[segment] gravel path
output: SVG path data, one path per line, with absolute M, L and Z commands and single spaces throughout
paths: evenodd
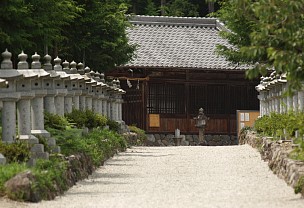
M 214 207 L 233 208 L 240 207 L 249 208 L 253 207 L 270 208 L 285 208 L 304 207 L 304 199 L 293 193 L 293 189 L 271 172 L 265 162 L 261 161 L 259 153 L 246 144 L 241 146 L 207 147 L 200 146 L 192 147 L 135 147 L 108 160 L 105 166 L 101 167 L 88 179 L 80 182 L 61 197 L 57 197 L 55 201 L 45 201 L 35 204 L 18 203 L 0 200 L 0 207 L 10 208 L 14 207 L 65 208 L 102 207 L 159 208 Z

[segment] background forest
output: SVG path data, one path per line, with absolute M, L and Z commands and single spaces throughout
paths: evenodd
M 125 63 L 132 58 L 136 46 L 130 45 L 129 46 L 125 30 L 129 26 L 127 14 L 154 15 L 181 16 L 204 16 L 214 9 L 214 5 L 213 0 L 46 0 L 0 0 L 0 48 L 3 52 L 6 48 L 14 54 L 12 58 L 15 65 L 17 62 L 17 56 L 22 50 L 29 55 L 29 60 L 35 51 L 42 56 L 48 53 L 53 57 L 59 56 L 61 59 L 69 61 L 83 62 L 94 70 L 99 71 L 104 71 Z

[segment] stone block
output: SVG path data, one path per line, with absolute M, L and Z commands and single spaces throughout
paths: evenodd
M 44 152 L 44 145 L 42 144 L 34 144 L 31 149 L 31 152 L 38 153 Z
M 160 139 L 162 140 L 167 136 L 165 134 L 160 134 Z
M 189 141 L 187 141 L 184 139 L 182 139 L 181 144 L 181 146 L 189 146 Z
M 82 131 L 82 135 L 84 136 L 88 134 L 89 133 L 89 129 L 86 127 L 84 127 Z
M 158 147 L 159 146 L 165 146 L 162 142 L 161 140 L 157 140 Z
M 217 145 L 215 141 L 212 140 L 208 142 L 208 145 L 211 146 L 216 146 Z
M 48 160 L 49 158 L 49 153 L 47 152 L 36 152 L 32 153 L 32 154 L 31 158 L 36 159 L 43 159 Z
M 19 140 L 21 141 L 28 142 L 30 144 L 37 144 L 39 143 L 39 139 L 32 135 L 19 135 Z
M 56 139 L 54 138 L 48 138 L 47 140 L 47 144 L 50 146 L 56 146 Z
M 212 140 L 212 136 L 210 135 L 205 135 L 205 139 L 207 143 L 208 142 Z
M 154 134 L 155 140 L 157 141 L 161 139 L 160 135 L 158 134 Z
M 31 171 L 27 171 L 18 174 L 12 178 L 5 182 L 4 187 L 8 194 L 8 197 L 14 200 L 20 200 L 18 197 L 22 196 L 22 200 L 32 202 L 37 202 L 41 200 L 41 196 L 39 192 L 33 190 L 32 186 L 35 181 L 35 178 Z
M 54 146 L 51 148 L 53 153 L 60 153 L 61 151 L 61 150 L 60 146 Z
M 186 135 L 186 140 L 190 142 L 193 142 L 194 141 L 192 135 Z
M 168 134 L 166 137 L 167 140 L 172 140 L 174 137 L 174 135 L 172 134 Z
M 213 137 L 213 141 L 217 142 L 221 141 L 221 137 L 218 135 L 214 135 Z
M 6 159 L 0 152 L 0 165 L 5 165 L 6 163 Z
M 169 144 L 169 142 L 165 139 L 161 140 L 161 142 L 166 146 L 170 145 Z
M 47 138 L 51 137 L 50 133 L 48 131 L 44 130 L 31 130 L 31 134 L 36 136 L 40 135 L 38 136 L 42 136 L 46 138 Z
M 27 166 L 32 167 L 36 165 L 36 159 L 32 158 L 30 158 L 27 162 Z
M 199 143 L 199 136 L 197 135 L 192 135 L 193 139 L 194 142 Z
M 147 134 L 147 140 L 154 143 L 156 139 L 154 135 L 152 134 Z

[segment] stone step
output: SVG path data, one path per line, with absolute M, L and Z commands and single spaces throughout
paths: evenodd
M 38 136 L 38 135 L 43 137 L 46 138 L 50 138 L 51 136 L 49 132 L 45 130 L 31 130 L 31 134 L 37 136 Z
M 51 137 L 52 138 L 47 138 L 47 144 L 52 147 L 52 146 L 56 146 L 56 139 Z
M 30 158 L 27 162 L 27 166 L 32 167 L 36 165 L 36 159 L 32 158 Z
M 37 144 L 39 143 L 39 139 L 32 135 L 19 135 L 19 140 L 21 141 L 28 142 L 30 144 Z
M 0 152 L 0 165 L 5 165 L 6 163 L 6 159 Z
M 53 153 L 60 153 L 61 151 L 61 150 L 60 146 L 54 146 L 52 147 L 51 148 Z
M 49 158 L 49 153 L 47 152 L 32 152 L 31 159 L 43 159 L 48 160 Z
M 34 153 L 43 153 L 44 151 L 44 145 L 42 144 L 34 144 L 31 148 L 31 152 Z

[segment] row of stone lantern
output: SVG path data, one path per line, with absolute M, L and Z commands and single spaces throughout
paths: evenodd
M 51 63 L 52 58 L 47 54 L 44 58 L 43 66 L 40 61 L 40 57 L 36 52 L 32 57 L 32 62 L 29 67 L 27 60 L 28 56 L 22 52 L 18 57 L 19 61 L 16 69 L 14 69 L 11 59 L 12 54 L 6 50 L 2 55 L 3 59 L 1 63 L 0 76 L 0 103 L 2 103 L 2 140 L 10 143 L 15 141 L 17 135 L 21 138 L 31 137 L 31 135 L 43 135 L 48 136 L 49 134 L 44 128 L 44 111 L 62 116 L 66 113 L 70 113 L 73 108 L 83 110 L 88 109 L 107 117 L 118 122 L 122 122 L 122 94 L 126 93 L 121 89 L 119 80 L 114 80 L 107 84 L 105 82 L 104 75 L 99 73 L 95 73 L 81 63 L 76 64 L 74 61 L 70 63 L 66 61 L 61 64 L 61 58 L 54 58 L 54 67 Z M 18 133 L 16 135 L 16 129 L 18 129 Z
M 276 72 L 272 72 L 269 77 L 262 77 L 260 83 L 255 89 L 259 92 L 258 98 L 260 101 L 260 116 L 267 115 L 273 112 L 276 113 L 286 113 L 289 111 L 304 111 L 304 91 L 299 91 L 295 92 L 292 96 L 288 96 L 287 93 L 288 87 L 288 83 L 286 79 L 286 74 L 277 75 Z

